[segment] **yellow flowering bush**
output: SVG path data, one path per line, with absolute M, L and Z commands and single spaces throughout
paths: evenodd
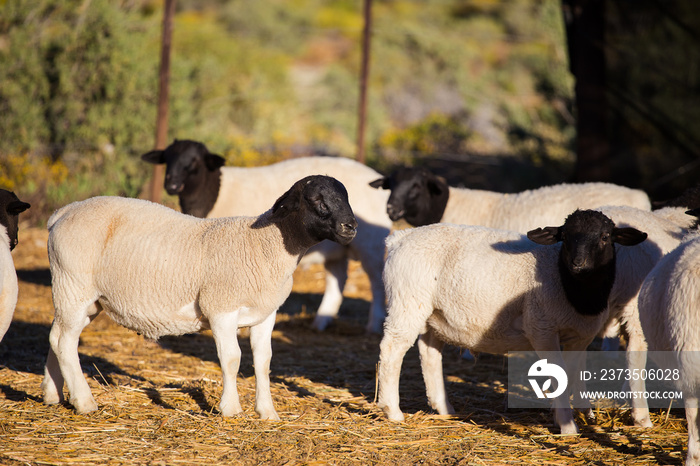
M 65 182 L 68 176 L 68 169 L 62 161 L 53 161 L 48 157 L 38 157 L 27 154 L 13 154 L 0 157 L 0 188 L 10 190 L 18 191 L 24 193 L 33 193 L 39 186 L 54 186 Z

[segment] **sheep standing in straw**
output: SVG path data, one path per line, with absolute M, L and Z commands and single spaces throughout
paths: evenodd
M 332 177 L 311 176 L 297 182 L 275 202 L 271 209 L 257 217 L 199 219 L 147 201 L 112 197 L 99 197 L 71 204 L 59 210 L 50 218 L 48 248 L 55 316 L 50 335 L 50 347 L 42 386 L 45 404 L 55 404 L 62 400 L 64 379 L 68 388 L 71 403 L 80 414 L 95 411 L 97 407 L 80 367 L 77 348 L 81 330 L 103 310 L 116 322 L 149 338 L 189 333 L 208 328 L 212 330 L 223 374 L 223 393 L 219 409 L 225 417 L 242 412 L 235 383 L 241 355 L 236 336 L 238 327 L 249 327 L 256 379 L 256 412 L 264 419 L 279 419 L 272 402 L 269 384 L 269 368 L 271 356 L 271 336 L 277 310 L 291 292 L 293 271 L 307 249 L 326 238 L 346 245 L 354 238 L 357 225 L 343 185 Z
M 381 175 L 376 171 L 351 159 L 339 157 L 302 157 L 260 167 L 224 167 L 224 158 L 210 152 L 203 143 L 187 140 L 176 140 L 164 150 L 151 151 L 142 156 L 143 161 L 156 164 L 166 164 L 165 188 L 170 195 L 178 195 L 182 212 L 203 218 L 254 215 L 265 209 L 296 180 L 305 176 L 319 174 L 332 176 L 345 185 L 359 225 L 357 235 L 350 245 L 345 246 L 325 241 L 312 248 L 302 260 L 303 265 L 322 263 L 326 270 L 326 285 L 322 301 L 313 322 L 315 328 L 322 331 L 337 317 L 343 298 L 342 293 L 346 281 L 349 258 L 359 260 L 370 281 L 372 300 L 367 328 L 371 333 L 381 333 L 385 314 L 385 300 L 382 276 L 385 238 L 389 234 L 391 223 L 385 211 L 388 194 L 371 188 L 368 183 Z
M 551 352 L 553 361 L 573 374 L 583 369 L 583 361 L 578 357 L 563 363 L 574 351 L 583 352 L 607 320 L 607 301 L 615 280 L 616 255 L 615 243 L 630 246 L 643 242 L 647 235 L 634 228 L 619 228 L 602 213 L 590 210 L 573 212 L 562 226 L 534 230 L 528 233 L 528 239 L 517 233 L 480 227 L 439 224 L 394 232 L 387 240 L 387 260 L 384 275 L 388 304 L 388 315 L 380 348 L 378 404 L 391 420 L 404 420 L 399 405 L 399 376 L 404 355 L 417 339 L 426 391 L 431 406 L 441 414 L 451 414 L 455 411 L 447 400 L 442 371 L 442 350 L 445 343 L 471 348 L 479 352 L 502 354 L 511 351 Z M 568 395 L 555 398 L 555 419 L 562 433 L 577 433 Z M 568 386 L 568 394 L 580 394 L 580 390 Z M 562 356 L 561 347 L 567 352 Z
M 688 448 L 685 465 L 700 465 L 700 418 L 697 413 L 700 402 L 700 327 L 698 323 L 700 315 L 700 238 L 696 235 L 690 237 L 677 248 L 665 256 L 649 273 L 644 281 L 639 296 L 639 319 L 644 332 L 643 347 L 637 348 L 639 352 L 636 360 L 631 363 L 631 370 L 644 370 L 646 363 L 646 350 L 669 353 L 654 353 L 660 368 L 676 370 L 679 376 L 676 381 L 678 389 L 682 390 L 688 430 Z M 650 425 L 647 400 L 643 399 L 633 399 L 633 414 L 636 419 L 646 419 Z M 634 392 L 644 392 L 646 386 L 644 379 L 631 379 L 630 390 Z

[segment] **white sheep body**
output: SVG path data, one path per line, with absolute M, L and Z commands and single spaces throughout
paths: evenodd
M 13 260 L 11 253 L 10 240 L 5 227 L 0 224 L 0 342 L 8 329 L 12 321 L 18 297 L 18 282 Z
M 440 352 L 444 343 L 467 347 L 474 351 L 501 354 L 512 351 L 556 352 L 560 358 L 552 361 L 575 371 L 582 361 L 564 363 L 559 348 L 571 351 L 583 351 L 596 335 L 607 318 L 607 311 L 591 317 L 578 314 L 568 301 L 561 285 L 557 266 L 560 247 L 539 246 L 517 233 L 479 227 L 437 224 L 393 233 L 387 240 L 387 260 L 384 273 L 389 311 L 382 342 L 379 371 L 379 404 L 392 420 L 403 420 L 398 397 L 398 377 L 403 356 L 419 335 L 419 347 L 426 389 L 431 406 L 441 414 L 454 413 L 445 395 Z M 557 422 L 565 434 L 577 431 L 568 401 L 555 400 Z
M 367 166 L 348 158 L 315 156 L 291 159 L 270 165 L 257 167 L 221 167 L 221 185 L 218 198 L 207 217 L 210 218 L 249 215 L 256 215 L 268 208 L 283 192 L 297 180 L 309 175 L 326 175 L 338 179 L 347 189 L 350 203 L 357 217 L 360 211 L 365 222 L 390 228 L 391 223 L 386 213 L 385 208 L 389 193 L 385 193 L 369 187 L 369 182 L 382 175 Z
M 632 227 L 645 231 L 648 235 L 647 240 L 633 248 L 617 247 L 617 262 L 615 282 L 609 298 L 610 318 L 636 319 L 637 309 L 637 297 L 642 283 L 649 272 L 661 259 L 665 255 L 677 247 L 688 233 L 694 218 L 684 213 L 688 209 L 680 208 L 665 208 L 661 211 L 646 211 L 627 206 L 606 206 L 593 209 L 601 212 L 611 219 L 618 227 Z M 635 330 L 639 327 L 635 324 Z
M 561 224 L 567 216 L 576 209 L 591 209 L 605 205 L 623 205 L 649 211 L 651 206 L 648 196 L 642 191 L 607 183 L 583 183 L 579 184 L 561 184 L 510 194 L 506 194 L 489 191 L 449 187 L 449 196 L 441 222 L 485 226 L 499 229 L 515 231 L 524 233 L 541 225 Z
M 326 291 L 314 322 L 315 327 L 322 330 L 337 316 L 342 299 L 342 287 L 347 276 L 347 258 L 358 259 L 370 280 L 372 299 L 367 331 L 380 334 L 385 316 L 384 291 L 382 280 L 384 241 L 391 228 L 391 222 L 386 213 L 385 208 L 389 193 L 371 188 L 368 183 L 382 175 L 372 169 L 351 159 L 336 157 L 305 157 L 289 160 L 263 167 L 221 167 L 221 187 L 215 204 L 207 218 L 247 215 L 253 215 L 265 209 L 296 180 L 308 175 L 317 174 L 332 176 L 344 184 L 348 192 L 349 200 L 359 224 L 356 238 L 347 246 L 325 241 L 313 247 L 302 260 L 301 264 L 325 263 L 328 270 Z
M 695 235 L 693 228 L 696 218 L 685 214 L 686 208 L 676 207 L 668 207 L 655 211 L 646 211 L 626 206 L 606 206 L 595 209 L 606 215 L 619 227 L 631 227 L 646 231 L 648 236 L 646 240 L 633 248 L 617 247 L 615 281 L 608 299 L 609 320 L 607 326 L 621 326 L 627 337 L 628 364 L 630 368 L 638 367 L 641 362 L 634 359 L 638 357 L 641 351 L 646 350 L 645 336 L 640 321 L 638 306 L 639 293 L 645 279 L 652 270 L 666 255 L 675 250 L 684 239 Z M 651 423 L 645 401 L 637 399 L 633 401 L 632 416 L 636 425 L 651 427 Z M 631 384 L 636 389 L 636 381 Z
M 115 321 L 150 338 L 188 333 L 211 327 L 222 368 L 224 388 L 220 406 L 222 414 L 229 416 L 242 412 L 235 386 L 241 351 L 236 340 L 236 329 L 250 326 L 256 381 L 256 410 L 263 419 L 279 419 L 273 407 L 269 386 L 270 342 L 277 309 L 286 300 L 292 289 L 292 275 L 302 255 L 316 242 L 312 235 L 337 238 L 341 228 L 344 242 L 350 241 L 347 231 L 354 233 L 355 221 L 339 182 L 319 176 L 323 180 L 313 185 L 305 179 L 298 182 L 269 210 L 258 217 L 199 219 L 147 201 L 113 197 L 99 197 L 71 204 L 57 211 L 49 220 L 48 252 L 52 277 L 52 292 L 56 314 L 50 334 L 50 349 L 42 385 L 46 404 L 55 404 L 63 399 L 62 387 L 65 379 L 74 406 L 79 413 L 91 412 L 97 407 L 80 368 L 77 350 L 79 336 L 83 328 L 103 310 Z M 331 200 L 343 217 L 336 217 L 333 211 L 326 210 L 323 222 L 334 225 L 335 234 L 321 228 L 307 206 L 320 204 L 323 209 Z M 310 202 L 306 197 L 306 185 L 314 197 Z
M 71 295 L 84 294 L 84 287 L 90 286 L 107 313 L 118 323 L 153 339 L 166 335 L 179 335 L 195 332 L 207 327 L 209 315 L 204 315 L 193 305 L 204 286 L 225 285 L 205 297 L 215 310 L 232 307 L 249 308 L 256 302 L 255 308 L 241 314 L 240 326 L 251 326 L 257 324 L 280 306 L 291 290 L 291 274 L 297 262 L 296 256 L 279 253 L 284 250 L 274 229 L 260 229 L 251 234 L 251 225 L 257 218 L 230 218 L 202 221 L 150 202 L 123 198 L 99 197 L 67 206 L 50 218 L 48 225 L 51 235 L 49 246 L 54 294 Z M 265 276 L 234 272 L 239 270 L 254 271 L 264 269 Z M 74 228 L 82 220 L 89 219 L 90 228 Z M 64 287 L 62 282 L 70 272 L 74 272 Z
M 634 359 L 647 347 L 639 318 L 638 303 L 639 293 L 645 278 L 664 256 L 678 247 L 684 239 L 695 234 L 692 228 L 696 219 L 684 212 L 688 209 L 681 207 L 668 207 L 650 212 L 624 206 L 606 206 L 597 209 L 614 221 L 616 225 L 643 229 L 648 235 L 647 240 L 633 248 L 617 248 L 617 265 L 615 273 L 615 283 L 608 299 L 609 319 L 606 329 L 608 336 L 612 336 L 611 328 L 621 327 L 626 335 L 628 367 L 637 367 L 641 362 Z M 652 425 L 645 401 L 636 399 L 633 401 L 632 417 L 636 425 L 648 427 Z
M 692 236 L 663 258 L 646 277 L 639 298 L 639 315 L 645 338 L 646 349 L 657 352 L 672 352 L 655 354 L 660 357 L 660 368 L 680 369 L 680 378 L 676 387 L 683 391 L 688 433 L 688 450 L 686 458 L 686 465 L 700 465 L 700 419 L 698 415 L 698 404 L 700 399 L 700 326 L 697 325 L 700 307 L 700 239 L 696 236 Z M 644 390 L 644 381 L 636 382 L 630 381 L 631 391 Z M 640 353 L 640 357 L 636 362 L 636 369 L 644 368 L 646 359 L 645 353 Z M 644 402 L 636 408 L 648 417 L 648 408 Z
M 511 351 L 525 351 L 534 349 L 533 343 L 557 333 L 565 340 L 576 339 L 580 335 L 592 339 L 602 318 L 583 318 L 571 308 L 560 285 L 557 264 L 560 248 L 537 245 L 518 233 L 479 227 L 443 224 L 395 232 L 387 240 L 387 257 L 385 279 L 392 305 L 398 312 L 389 318 L 386 327 L 393 330 L 398 323 L 411 319 L 424 320 L 411 314 L 417 305 L 424 315 L 432 315 L 435 308 L 441 310 L 439 317 L 434 314 L 430 322 L 447 343 L 471 348 L 478 352 L 501 354 Z M 551 316 L 541 317 L 547 309 L 556 309 Z M 562 334 L 558 329 L 567 329 Z M 407 309 L 405 316 L 401 309 Z M 466 312 L 472 309 L 479 312 Z

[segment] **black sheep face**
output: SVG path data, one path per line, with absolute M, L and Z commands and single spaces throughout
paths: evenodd
M 196 189 L 206 182 L 206 173 L 217 169 L 224 165 L 225 159 L 218 155 L 210 153 L 204 144 L 189 140 L 176 140 L 164 150 L 155 150 L 142 155 L 142 160 L 155 164 L 166 164 L 166 169 L 164 186 L 169 195 L 180 195 Z
M 356 235 L 357 223 L 348 199 L 348 195 L 344 185 L 334 178 L 326 176 L 316 175 L 307 177 L 298 181 L 284 194 L 276 201 L 272 209 L 272 222 L 280 222 L 290 215 L 296 215 L 310 237 L 317 242 L 327 239 L 347 246 Z
M 617 228 L 611 220 L 600 212 L 589 210 L 582 211 L 577 210 L 568 217 L 563 226 L 540 228 L 528 232 L 527 237 L 538 244 L 549 245 L 562 241 L 558 260 L 559 274 L 564 292 L 569 302 L 579 314 L 593 316 L 598 315 L 606 309 L 609 297 L 615 278 L 615 243 L 625 246 L 631 246 L 646 240 L 647 234 L 633 228 Z
M 561 231 L 563 246 L 561 252 L 561 259 L 573 276 L 585 275 L 590 273 L 598 267 L 611 263 L 614 259 L 615 253 L 613 239 L 615 225 L 609 218 L 601 213 L 592 211 L 585 213 L 581 211 L 577 211 L 568 217 Z
M 440 222 L 449 196 L 449 188 L 443 179 L 422 168 L 402 168 L 397 170 L 389 176 L 371 182 L 370 186 L 380 189 L 390 189 L 391 193 L 387 203 L 387 213 L 393 222 L 403 218 L 413 226 L 421 226 Z
M 560 241 L 563 243 L 560 254 L 560 261 L 573 277 L 584 277 L 607 265 L 614 263 L 615 257 L 614 243 L 626 246 L 636 245 L 646 239 L 647 234 L 633 228 L 617 228 L 613 221 L 600 212 L 592 210 L 577 210 L 568 216 L 564 224 L 559 227 L 547 227 L 543 229 L 539 228 L 528 233 L 528 238 L 540 244 L 553 244 Z
M 18 242 L 18 226 L 19 222 L 18 218 L 20 213 L 26 211 L 30 206 L 30 204 L 20 201 L 14 193 L 9 191 L 0 189 L 0 225 L 5 226 L 9 241 L 10 250 L 14 249 Z

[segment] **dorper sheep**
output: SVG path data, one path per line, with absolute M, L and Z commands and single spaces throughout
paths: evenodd
M 30 204 L 20 201 L 14 193 L 0 188 L 0 342 L 11 324 L 18 297 L 18 281 L 11 252 L 18 243 L 18 232 L 19 214 L 28 209 Z
M 640 288 L 646 276 L 664 255 L 676 248 L 686 236 L 695 232 L 697 219 L 685 213 L 686 207 L 668 207 L 654 211 L 645 211 L 625 206 L 606 206 L 596 209 L 614 221 L 616 225 L 643 229 L 648 235 L 647 241 L 634 248 L 623 248 L 618 251 L 616 279 L 615 285 L 609 299 L 610 319 L 606 331 L 608 337 L 618 336 L 614 329 L 620 329 L 626 336 L 630 357 L 644 344 L 642 332 L 638 319 L 637 300 Z M 648 425 L 648 420 L 636 419 L 637 425 Z M 616 349 L 617 344 L 607 349 Z
M 590 209 L 605 205 L 627 205 L 648 211 L 651 207 L 648 196 L 642 191 L 607 183 L 562 184 L 511 194 L 505 194 L 490 191 L 449 187 L 443 179 L 423 168 L 402 168 L 387 176 L 371 182 L 372 187 L 392 191 L 386 206 L 389 217 L 394 221 L 403 219 L 413 226 L 421 226 L 439 222 L 482 226 L 525 233 L 539 225 L 560 224 L 574 209 Z
M 62 401 L 64 379 L 70 395 L 70 402 L 80 414 L 98 409 L 80 367 L 77 348 L 81 330 L 103 310 L 116 322 L 149 338 L 190 333 L 211 327 L 222 369 L 223 389 L 220 410 L 224 417 L 242 413 L 235 382 L 241 355 L 236 335 L 238 328 L 249 327 L 256 382 L 256 412 L 264 419 L 279 419 L 272 402 L 269 383 L 269 369 L 271 357 L 271 336 L 277 310 L 292 290 L 292 275 L 301 257 L 312 246 L 326 238 L 346 246 L 354 238 L 357 225 L 343 184 L 330 177 L 312 176 L 298 181 L 265 212 L 257 217 L 199 219 L 147 201 L 114 197 L 99 197 L 71 204 L 57 211 L 49 220 L 48 246 L 55 317 L 50 333 L 50 347 L 42 385 L 45 403 L 54 404 Z
M 502 354 L 511 351 L 551 352 L 558 356 L 551 361 L 573 373 L 581 369 L 584 360 L 569 360 L 565 365 L 560 346 L 570 355 L 572 351 L 584 351 L 607 320 L 607 302 L 615 277 L 615 243 L 630 246 L 643 242 L 647 234 L 633 228 L 617 228 L 612 221 L 597 211 L 576 211 L 570 215 L 562 226 L 534 230 L 528 233 L 528 239 L 517 233 L 480 227 L 439 224 L 394 232 L 387 240 L 388 253 L 384 274 L 388 304 L 388 315 L 380 347 L 378 404 L 391 420 L 403 420 L 403 415 L 399 407 L 398 383 L 403 357 L 417 338 L 427 395 L 431 406 L 443 415 L 455 412 L 446 397 L 443 377 L 441 352 L 445 343 L 470 348 L 478 352 Z M 556 423 L 564 434 L 577 432 L 568 396 L 561 396 L 554 401 Z M 568 387 L 568 393 L 578 393 L 575 387 Z
M 203 143 L 185 140 L 177 140 L 163 151 L 153 151 L 143 155 L 142 159 L 151 163 L 166 163 L 165 188 L 170 195 L 178 195 L 182 212 L 203 218 L 210 218 L 257 214 L 268 207 L 296 180 L 305 176 L 319 174 L 334 177 L 345 185 L 359 225 L 356 238 L 349 246 L 343 246 L 326 241 L 311 249 L 301 264 L 322 263 L 326 270 L 326 289 L 313 324 L 318 330 L 323 330 L 336 318 L 343 298 L 342 291 L 346 281 L 349 258 L 358 259 L 370 280 L 372 299 L 367 331 L 380 334 L 385 314 L 385 298 L 382 280 L 384 241 L 390 230 L 391 222 L 385 211 L 388 193 L 374 190 L 368 184 L 381 175 L 367 166 L 346 158 L 326 157 L 309 157 L 293 159 L 268 166 L 247 168 L 237 167 L 223 167 L 225 159 L 208 151 Z
M 667 355 L 660 367 L 667 369 L 678 369 L 680 374 L 677 387 L 683 394 L 687 422 L 688 438 L 688 448 L 685 465 L 700 465 L 700 417 L 698 417 L 698 405 L 700 398 L 700 327 L 697 323 L 700 319 L 700 239 L 695 235 L 683 243 L 676 249 L 665 256 L 646 277 L 639 295 L 639 316 L 649 350 L 669 353 L 657 353 L 657 355 Z M 634 409 L 637 417 L 648 419 L 648 408 L 645 399 L 635 401 Z M 644 391 L 645 385 L 643 380 L 630 380 L 630 390 L 635 391 Z M 646 360 L 646 354 L 641 351 L 633 369 L 644 369 Z

